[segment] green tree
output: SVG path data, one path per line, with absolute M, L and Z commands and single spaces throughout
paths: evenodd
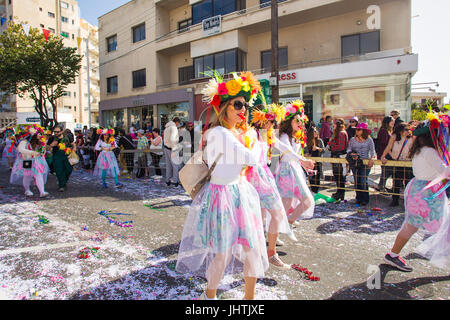
M 21 25 L 10 23 L 4 33 L 0 35 L 0 90 L 17 95 L 22 98 L 30 97 L 35 102 L 35 111 L 39 114 L 41 125 L 45 127 L 53 127 L 57 122 L 57 100 L 64 95 L 65 90 L 69 84 L 74 83 L 81 67 L 82 56 L 76 54 L 77 48 L 65 47 L 62 39 L 58 36 L 50 35 L 47 40 L 42 32 L 36 28 L 31 28 L 27 36 Z M 49 106 L 53 107 L 49 116 Z

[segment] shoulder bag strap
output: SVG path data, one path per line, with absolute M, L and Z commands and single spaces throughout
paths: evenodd
M 403 144 L 399 154 L 396 160 L 398 161 L 401 156 L 403 150 L 405 146 L 408 141 L 409 138 L 406 138 L 405 142 Z

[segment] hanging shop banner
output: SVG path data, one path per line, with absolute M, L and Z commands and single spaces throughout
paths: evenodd
M 203 37 L 206 37 L 220 33 L 221 33 L 221 15 L 220 15 L 205 19 L 202 21 Z

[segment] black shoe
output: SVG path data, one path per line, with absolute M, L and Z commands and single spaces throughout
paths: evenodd
M 179 182 L 178 182 L 173 185 L 176 187 L 180 186 L 179 185 Z
M 333 196 L 334 199 L 338 201 L 344 201 L 345 199 L 345 194 L 341 193 L 339 194 L 338 194 L 335 196 Z
M 165 183 L 167 184 L 165 185 L 170 186 L 171 184 L 171 182 L 169 181 Z
M 388 205 L 391 207 L 395 207 L 399 206 L 399 201 L 397 200 L 392 200 L 392 202 Z
M 385 255 L 384 260 L 385 262 L 394 267 L 402 271 L 409 272 L 413 271 L 413 268 L 409 267 L 403 259 L 399 256 L 395 258 L 391 257 L 389 253 Z

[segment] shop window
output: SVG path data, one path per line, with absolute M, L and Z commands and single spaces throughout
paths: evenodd
M 380 51 L 380 31 L 378 30 L 376 31 L 354 35 L 342 36 L 341 39 L 341 47 L 342 57 L 363 55 L 367 53 Z
M 114 93 L 118 92 L 118 77 L 116 76 L 108 78 L 107 79 L 107 93 Z
M 205 77 L 204 72 L 208 72 L 212 69 L 217 70 L 220 74 L 224 74 L 236 71 L 241 71 L 245 69 L 245 52 L 238 49 L 234 49 L 196 58 L 194 60 L 194 72 L 195 78 L 201 78 Z
M 262 51 L 261 54 L 261 66 L 262 72 L 271 72 L 272 67 L 271 54 L 272 54 L 270 49 L 266 51 Z M 278 51 L 278 67 L 280 68 L 287 67 L 288 65 L 288 49 L 289 48 L 285 47 L 283 48 L 279 48 Z
M 133 88 L 137 88 L 146 86 L 146 69 L 143 69 L 135 71 L 132 72 L 132 76 Z
M 133 43 L 135 43 L 146 39 L 145 24 L 146 23 L 143 23 L 139 25 L 132 28 L 133 39 Z
M 107 47 L 107 52 L 117 51 L 117 35 L 114 35 L 107 38 L 106 37 Z
M 51 18 L 55 18 L 55 14 L 51 12 L 48 12 L 48 16 Z
M 186 66 L 188 67 L 183 67 L 178 69 L 179 77 L 179 85 L 181 85 L 189 83 L 194 77 L 194 70 L 193 66 Z
M 245 0 L 205 0 L 192 6 L 192 24 L 197 24 L 202 22 L 202 20 L 215 16 L 220 15 L 225 15 L 233 12 L 239 10 L 245 9 Z

